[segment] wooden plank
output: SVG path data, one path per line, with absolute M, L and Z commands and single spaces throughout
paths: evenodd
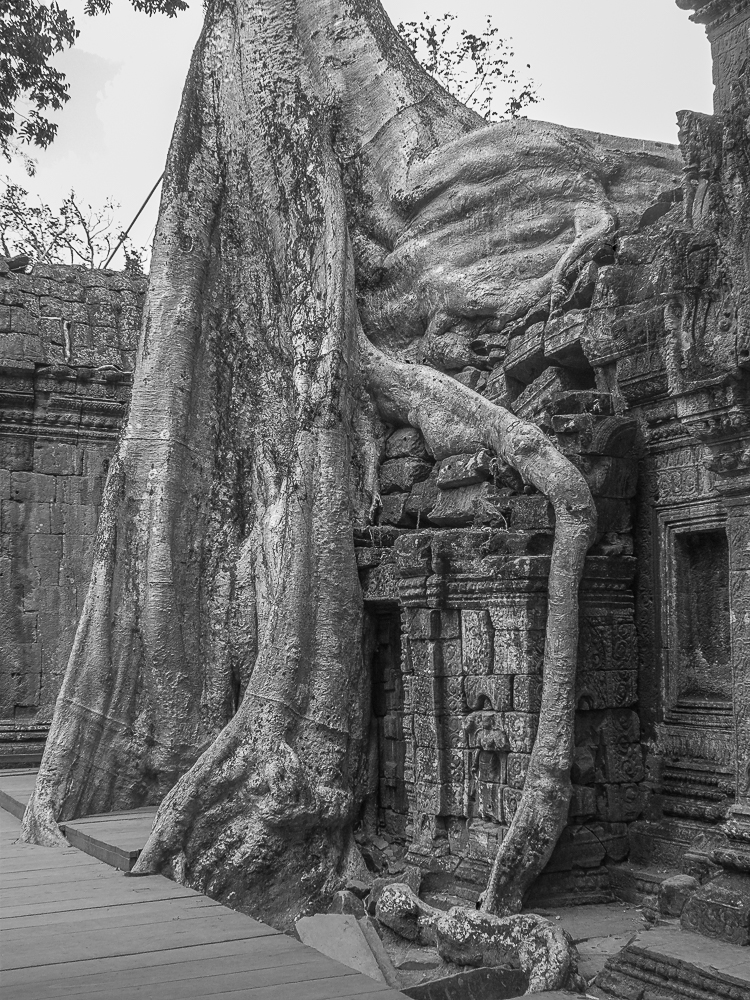
M 53 991 L 49 996 L 65 996 L 69 993 L 83 992 L 90 987 L 98 990 L 102 975 L 109 984 L 115 976 L 118 982 L 132 976 L 134 985 L 138 983 L 140 975 L 144 984 L 151 982 L 172 981 L 181 977 L 183 969 L 187 967 L 192 975 L 200 975 L 204 967 L 212 974 L 227 966 L 229 971 L 250 970 L 278 962 L 296 962 L 306 960 L 309 950 L 294 939 L 282 933 L 263 937 L 195 945 L 191 947 L 59 963 L 7 971 L 3 973 L 3 987 L 24 984 L 35 984 L 41 997 L 47 988 Z
M 0 883 L 0 905 L 3 915 L 9 915 L 8 907 L 64 904 L 69 903 L 74 909 L 79 902 L 90 898 L 97 901 L 103 895 L 113 904 L 127 898 L 133 902 L 148 898 L 176 898 L 200 896 L 196 891 L 159 876 L 152 876 L 136 879 L 125 878 L 121 873 L 102 866 L 101 870 L 89 877 L 68 881 L 41 885 L 31 884 L 9 887 Z
M 6 917 L 4 912 L 0 916 L 0 931 L 5 941 L 10 942 L 28 935 L 29 929 L 48 927 L 52 929 L 54 925 L 63 925 L 80 931 L 87 929 L 96 930 L 104 921 L 108 927 L 126 927 L 144 922 L 155 923 L 164 920 L 191 919 L 196 911 L 212 910 L 225 916 L 242 920 L 251 919 L 226 908 L 205 896 L 199 895 L 173 900 L 153 901 L 144 914 L 141 903 L 133 902 L 112 906 L 102 905 L 95 915 L 86 910 L 66 911 L 59 913 L 43 913 L 19 917 Z
M 128 985 L 119 977 L 103 984 L 99 990 L 67 995 L 71 997 L 84 997 L 88 1000 L 112 1000 L 115 985 L 117 1000 L 143 1000 L 148 997 L 157 1000 L 202 1000 L 202 998 L 248 991 L 252 994 L 259 990 L 279 986 L 286 986 L 285 1000 L 295 997 L 299 987 L 322 980 L 333 982 L 343 978 L 357 978 L 358 974 L 314 952 L 303 962 L 272 965 L 262 969 L 246 970 L 194 977 L 185 969 L 180 979 L 154 984 Z M 28 989 L 17 987 L 3 992 L 3 1000 L 41 1000 L 40 995 Z M 44 994 L 45 1000 L 55 994 Z
M 2 955 L 2 969 L 14 969 L 90 959 L 130 955 L 179 948 L 190 948 L 199 944 L 256 938 L 279 933 L 247 917 L 237 921 L 235 914 L 227 911 L 228 917 L 224 914 L 213 915 L 211 920 L 169 919 L 157 924 L 139 924 L 130 928 L 126 940 L 121 927 L 111 927 L 108 921 L 96 921 L 96 930 L 82 929 L 80 925 L 44 934 L 44 948 L 40 947 L 38 935 L 26 932 L 12 941 L 6 941 Z
M 24 798 L 20 797 L 15 793 L 7 792 L 0 787 L 0 808 L 1 808 L 20 820 L 23 817 L 28 799 L 31 793 Z
M 110 822 L 127 823 L 133 822 L 138 823 L 149 817 L 153 820 L 156 814 L 158 806 L 147 806 L 131 810 L 123 811 L 116 811 L 108 813 L 98 814 L 94 814 L 77 819 L 68 821 L 68 825 L 87 826 L 110 823 Z
M 100 865 L 90 871 L 81 872 L 74 878 L 61 878 L 62 872 L 52 881 L 42 881 L 38 878 L 23 880 L 17 875 L 9 876 L 0 882 L 0 901 L 7 901 L 10 906 L 22 902 L 33 903 L 46 900 L 53 901 L 78 898 L 83 892 L 96 891 L 101 887 L 120 885 L 124 878 L 122 873 L 113 870 L 106 866 Z
M 176 885 L 174 892 L 166 888 L 172 884 L 164 879 L 165 887 L 155 888 L 147 893 L 142 892 L 140 898 L 132 893 L 120 892 L 109 883 L 98 890 L 91 890 L 75 898 L 48 901 L 40 900 L 34 903 L 17 902 L 10 904 L 0 894 L 0 920 L 15 920 L 22 917 L 67 914 L 82 911 L 93 911 L 112 906 L 139 905 L 149 905 L 154 902 L 163 902 L 178 899 L 192 898 L 189 891 L 178 892 Z M 0 923 L 0 931 L 4 925 Z
M 110 875 L 116 878 L 122 877 L 122 873 L 90 858 L 86 858 L 88 864 L 83 866 L 67 866 L 59 870 L 53 869 L 11 872 L 0 875 L 0 884 L 5 888 L 19 888 L 23 886 L 52 885 L 59 885 L 78 880 L 94 878 L 99 872 L 101 878 Z
M 0 859 L 0 875 L 8 875 L 27 872 L 28 873 L 47 871 L 54 872 L 71 868 L 80 869 L 96 867 L 99 862 L 83 853 L 69 849 L 42 848 L 31 845 L 24 845 L 20 848 L 14 848 L 12 852 L 8 852 L 8 857 Z

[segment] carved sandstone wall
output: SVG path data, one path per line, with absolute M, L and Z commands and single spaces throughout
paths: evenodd
M 146 281 L 114 272 L 90 271 L 72 267 L 38 266 L 30 276 L 0 270 L 0 645 L 0 704 L 1 750 L 8 762 L 36 749 L 44 736 L 67 661 L 90 572 L 92 545 L 108 463 L 127 409 L 136 340 Z

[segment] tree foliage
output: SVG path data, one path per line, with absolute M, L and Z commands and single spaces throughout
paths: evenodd
M 26 255 L 36 262 L 81 265 L 92 269 L 102 267 L 121 236 L 121 228 L 116 221 L 117 204 L 109 198 L 101 208 L 94 208 L 80 199 L 72 189 L 57 212 L 40 200 L 36 205 L 30 199 L 29 193 L 20 185 L 6 179 L 4 191 L 0 197 L 0 247 L 4 256 Z M 127 239 L 123 243 L 126 272 L 142 274 L 145 252 Z
M 55 137 L 57 126 L 42 114 L 49 109 L 60 110 L 69 97 L 64 74 L 50 64 L 51 57 L 73 45 L 78 35 L 73 19 L 54 2 L 48 6 L 29 0 L 4 0 L 0 24 L 0 150 L 7 159 L 13 150 L 16 139 L 45 149 Z M 20 103 L 26 106 L 25 112 L 20 110 Z
M 7 159 L 18 151 L 17 143 L 30 144 L 42 148 L 49 146 L 57 133 L 57 125 L 47 117 L 48 110 L 59 111 L 69 99 L 68 88 L 64 73 L 50 64 L 53 57 L 74 45 L 79 33 L 72 17 L 55 2 L 46 5 L 33 0 L 3 0 L 0 10 L 0 153 Z M 189 7 L 185 0 L 131 0 L 134 8 L 147 14 L 161 13 L 171 16 Z M 110 0 L 87 0 L 85 10 L 87 14 L 107 13 L 111 5 Z
M 491 15 L 487 15 L 485 28 L 480 35 L 457 26 L 458 16 L 450 12 L 433 18 L 426 11 L 421 20 L 399 23 L 398 28 L 415 56 L 427 71 L 450 93 L 490 121 L 519 117 L 524 108 L 539 101 L 533 80 L 522 81 L 511 64 L 515 54 L 508 41 L 501 37 Z M 505 108 L 500 111 L 497 106 L 497 98 L 503 93 L 507 94 Z

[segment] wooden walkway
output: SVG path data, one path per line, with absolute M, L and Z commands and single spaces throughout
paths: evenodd
M 328 958 L 288 936 L 157 875 L 134 879 L 73 847 L 60 850 L 27 845 L 18 841 L 20 821 L 0 808 L 0 982 L 3 1000 L 194 1000 L 217 997 L 226 1000 L 371 1000 L 405 1000 L 403 995 Z

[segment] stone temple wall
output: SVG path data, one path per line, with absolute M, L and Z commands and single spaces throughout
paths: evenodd
M 30 275 L 0 271 L 0 649 L 0 753 L 7 764 L 37 755 L 51 716 L 87 588 L 100 501 L 107 469 L 128 405 L 135 348 L 146 282 L 120 273 L 38 265 Z

